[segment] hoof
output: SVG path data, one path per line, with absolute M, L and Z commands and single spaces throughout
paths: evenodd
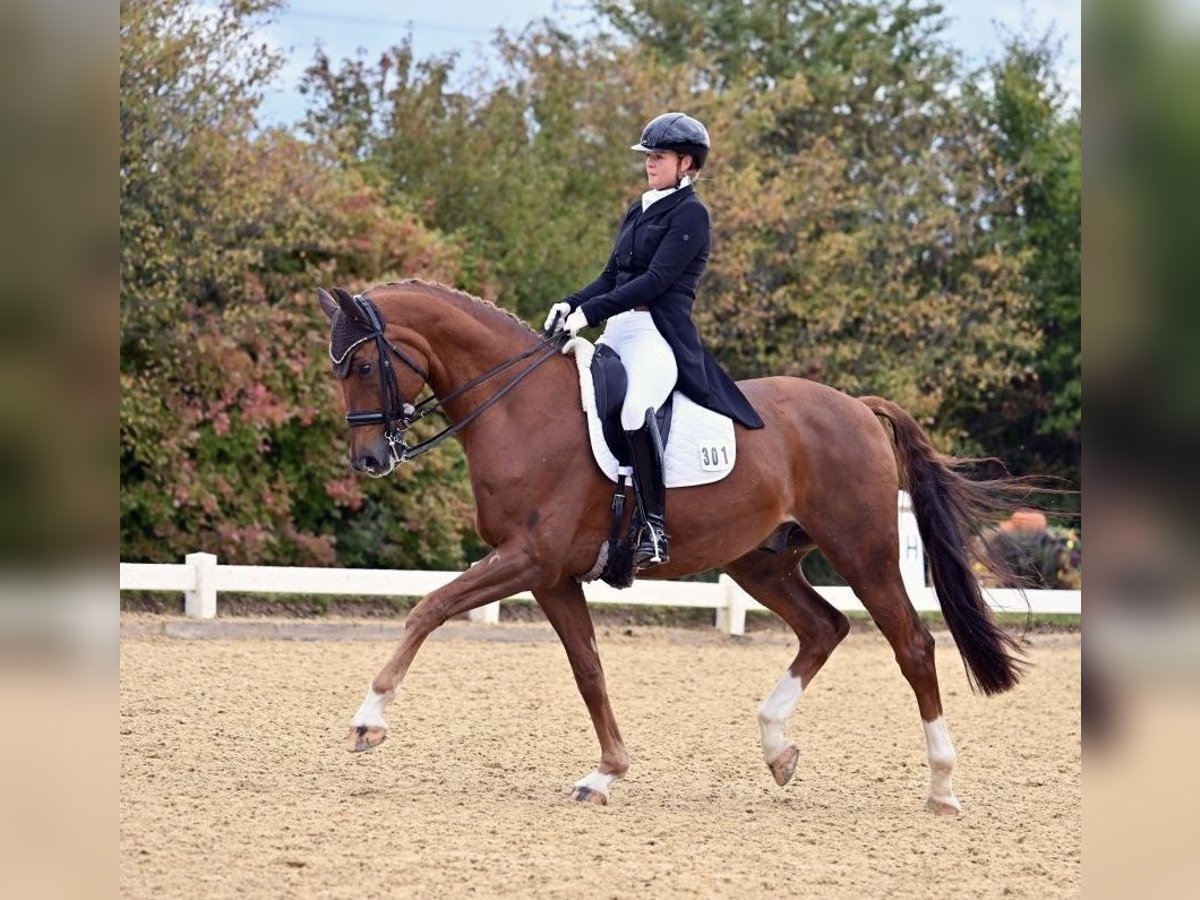
M 576 786 L 570 795 L 570 799 L 576 802 L 583 803 L 589 803 L 599 805 L 608 805 L 608 797 L 599 791 L 586 787 L 580 786 Z
M 382 727 L 360 726 L 351 726 L 346 739 L 346 749 L 351 752 L 364 752 L 372 749 L 384 741 L 387 735 L 387 729 Z
M 792 779 L 799 760 L 799 752 L 795 746 L 789 745 L 777 758 L 768 765 L 774 779 L 779 786 L 785 786 Z
M 961 814 L 961 805 L 957 799 L 953 797 L 946 799 L 936 799 L 931 797 L 927 799 L 925 807 L 927 811 L 942 816 L 954 817 Z

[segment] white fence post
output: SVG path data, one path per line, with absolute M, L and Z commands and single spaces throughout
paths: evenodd
M 906 491 L 899 491 L 898 499 L 899 564 L 904 585 L 911 598 L 915 598 L 918 592 L 926 588 L 925 555 L 916 518 L 912 508 L 911 496 Z
M 467 614 L 469 621 L 492 625 L 499 623 L 500 617 L 500 601 L 493 602 L 470 610 Z
M 498 624 L 500 619 L 500 601 L 493 601 L 492 603 L 486 604 L 468 611 L 467 616 L 469 621 L 485 624 L 492 625 Z M 473 567 L 484 561 L 482 559 L 471 562 L 470 567 Z
M 461 573 L 446 571 L 404 571 L 228 565 L 219 566 L 216 555 L 205 553 L 187 554 L 185 564 L 120 563 L 120 590 L 184 591 L 186 616 L 210 619 L 216 617 L 218 589 L 256 593 L 285 593 L 386 596 L 427 594 L 453 581 Z M 597 583 L 586 586 L 586 602 L 715 609 L 715 628 L 729 635 L 744 635 L 747 610 L 763 608 L 723 573 L 716 584 L 666 581 L 638 582 L 626 592 Z M 939 606 L 932 589 L 926 586 L 925 555 L 908 493 L 900 492 L 897 503 L 900 566 L 904 585 L 916 610 L 938 610 Z M 989 605 L 998 610 L 1023 612 L 1031 606 L 1034 613 L 1082 615 L 1081 591 L 988 589 L 984 592 Z M 836 609 L 862 611 L 862 604 L 849 587 L 816 587 Z M 468 612 L 470 621 L 491 624 L 500 622 L 499 601 Z M 535 600 L 530 591 L 521 591 L 505 600 Z
M 186 617 L 208 619 L 215 618 L 217 597 L 216 580 L 217 557 L 213 554 L 205 553 L 195 553 L 186 555 L 185 560 L 193 576 L 193 588 L 184 592 Z
M 745 626 L 746 608 L 745 595 L 731 577 L 723 573 L 719 577 L 718 582 L 722 590 L 723 602 L 716 610 L 716 627 L 728 634 L 740 636 L 745 634 Z

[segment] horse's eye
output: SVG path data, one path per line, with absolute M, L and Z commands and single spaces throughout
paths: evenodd
M 362 362 L 357 368 L 358 374 L 362 376 L 366 376 L 370 374 L 372 370 L 371 364 L 366 362 Z

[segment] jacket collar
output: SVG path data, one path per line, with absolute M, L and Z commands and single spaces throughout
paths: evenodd
M 640 213 L 639 222 L 649 220 L 665 214 L 695 193 L 694 187 L 689 184 L 658 200 L 645 210 L 641 211 L 641 200 L 637 201 L 635 208 Z
M 691 179 L 685 175 L 681 183 L 665 189 L 659 190 L 651 189 L 644 192 L 641 199 L 642 210 L 644 211 L 653 204 L 677 191 L 682 187 L 691 184 Z

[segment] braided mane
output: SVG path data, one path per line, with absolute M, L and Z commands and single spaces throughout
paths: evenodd
M 486 320 L 501 323 L 506 327 L 519 329 L 522 335 L 526 337 L 537 336 L 527 323 L 510 311 L 497 305 L 491 301 L 477 297 L 457 288 L 436 282 L 429 282 L 414 278 L 398 282 L 389 282 L 387 286 L 414 289 L 438 300 L 448 301 L 466 312 L 483 316 Z

